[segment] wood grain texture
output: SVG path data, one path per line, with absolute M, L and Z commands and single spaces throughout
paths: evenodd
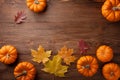
M 0 13 L 1 11 L 0 18 L 0 48 L 4 45 L 9 44 L 13 45 L 17 48 L 18 52 L 19 55 L 17 60 L 14 64 L 10 65 L 5 65 L 1 63 L 0 64 L 0 80 L 12 80 L 13 76 L 13 71 L 16 65 L 20 62 L 24 61 L 28 61 L 32 63 L 36 66 L 37 72 L 36 79 L 34 80 L 105 80 L 102 75 L 101 70 L 104 63 L 99 62 L 99 69 L 97 73 L 92 77 L 91 78 L 87 77 L 87 78 L 78 73 L 77 69 L 76 68 L 76 62 L 71 65 L 68 71 L 68 73 L 64 74 L 67 76 L 63 78 L 56 77 L 53 75 L 41 71 L 41 68 L 43 68 L 43 65 L 35 63 L 30 59 L 32 59 L 30 49 L 35 49 L 39 46 L 37 45 L 41 45 L 47 50 L 53 50 L 53 55 L 55 55 L 59 49 L 65 45 L 70 48 L 74 48 L 74 53 L 77 58 L 84 55 L 91 55 L 95 57 L 96 57 L 95 54 L 96 50 L 100 45 L 104 44 L 108 45 L 112 47 L 114 51 L 114 57 L 111 62 L 114 62 L 120 65 L 120 22 L 115 23 L 111 23 L 105 20 L 105 19 L 101 14 L 101 7 L 102 3 L 97 3 L 92 0 L 70 0 L 66 2 L 65 2 L 61 0 L 49 0 L 47 9 L 44 12 L 40 13 L 34 13 L 28 9 L 26 5 L 25 0 L 10 0 L 12 1 L 6 0 L 0 0 Z M 19 24 L 15 24 L 14 21 L 14 17 L 19 10 L 23 10 L 26 12 L 27 16 L 25 23 Z M 78 42 L 81 38 L 88 42 L 90 48 L 87 53 L 86 53 L 82 55 L 79 54 Z

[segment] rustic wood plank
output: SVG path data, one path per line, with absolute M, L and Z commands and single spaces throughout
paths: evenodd
M 59 0 L 51 0 L 48 2 L 48 6 L 46 10 L 46 11 L 43 12 L 38 14 L 39 13 L 34 13 L 28 9 L 26 5 L 25 0 L 11 0 L 13 1 L 5 0 L 0 0 L 0 13 L 1 11 L 0 20 L 0 48 L 4 45 L 9 44 L 13 45 L 17 48 L 18 52 L 19 55 L 17 60 L 14 64 L 10 65 L 5 65 L 1 63 L 0 64 L 0 80 L 10 80 L 14 77 L 13 72 L 15 66 L 20 62 L 24 61 L 28 61 L 32 63 L 36 66 L 37 72 L 36 79 L 34 80 L 105 80 L 101 72 L 102 66 L 106 63 L 100 63 L 102 62 L 98 61 L 99 65 L 99 69 L 97 73 L 92 77 L 91 78 L 87 77 L 87 78 L 78 73 L 77 69 L 76 68 L 76 62 L 71 65 L 65 78 L 60 78 L 50 74 L 41 71 L 41 68 L 43 68 L 43 64 L 38 64 L 32 61 L 31 58 L 32 60 L 30 49 L 37 49 L 38 45 L 40 45 L 44 46 L 46 50 L 53 50 L 53 55 L 55 55 L 59 49 L 65 45 L 66 45 L 70 48 L 74 48 L 74 53 L 77 58 L 81 57 L 79 56 L 90 55 L 96 57 L 95 54 L 96 50 L 100 45 L 104 44 L 108 45 L 112 47 L 114 51 L 114 57 L 111 62 L 114 62 L 120 65 L 120 50 L 119 52 L 120 46 L 120 35 L 119 37 L 120 31 L 120 22 L 115 23 L 111 23 L 106 20 L 105 19 L 101 14 L 101 10 L 100 10 L 102 3 L 96 3 L 91 0 L 71 0 L 67 2 L 66 2 Z M 19 10 L 23 10 L 26 12 L 27 16 L 25 23 L 19 24 L 20 25 L 14 23 L 14 17 Z M 81 38 L 88 42 L 90 48 L 87 53 L 80 55 L 79 52 L 78 42 Z
M 0 22 L 13 22 L 14 17 L 13 17 L 16 13 L 19 10 L 23 10 L 27 13 L 28 17 L 27 22 L 90 22 L 91 24 L 92 20 L 91 19 L 98 19 L 99 16 L 100 18 L 103 16 L 100 16 L 101 14 L 98 8 L 94 7 L 97 5 L 91 2 L 87 1 L 86 2 L 90 2 L 86 5 L 86 4 L 85 1 L 79 1 L 75 3 L 76 2 L 72 1 L 68 3 L 59 1 L 60 0 L 56 1 L 58 0 L 53 1 L 51 0 L 49 4 L 48 4 L 49 6 L 47 7 L 47 11 L 44 12 L 39 14 L 36 14 L 30 11 L 27 7 L 25 3 L 25 1 L 21 2 L 23 3 L 19 3 L 15 4 L 13 0 L 13 4 L 12 2 L 6 3 L 4 2 L 1 6 L 0 4 L 1 8 L 1 13 L 0 17 L 4 16 L 6 18 L 3 18 Z M 87 9 L 84 9 L 88 7 L 90 8 L 88 9 L 92 9 L 92 11 Z M 94 14 L 99 14 L 96 16 L 94 16 Z M 64 17 L 66 16 L 67 18 Z M 81 16 L 81 20 L 80 18 Z M 95 21 L 97 20 L 93 20 Z M 92 7 L 89 7 L 90 6 Z M 3 8 L 5 9 L 2 9 Z

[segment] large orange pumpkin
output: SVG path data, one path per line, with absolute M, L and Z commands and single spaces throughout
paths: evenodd
M 16 67 L 15 66 L 14 73 L 16 80 L 34 80 L 36 72 L 36 70 L 33 64 L 32 64 L 28 62 L 23 62 L 19 63 Z
M 9 64 L 14 63 L 17 57 L 17 51 L 15 47 L 11 45 L 7 45 L 3 46 L 0 50 L 0 61 L 6 64 Z
M 103 67 L 102 71 L 103 75 L 106 79 L 107 80 L 118 80 L 120 76 L 120 69 L 118 65 L 114 63 L 107 63 L 109 64 L 105 64 Z
M 96 54 L 97 58 L 101 61 L 103 62 L 107 62 L 111 60 L 113 57 L 113 51 L 111 47 L 104 45 L 102 45 L 97 49 Z
M 106 0 L 103 5 L 102 8 L 102 13 L 103 15 L 108 21 L 115 22 L 120 20 L 120 0 Z
M 80 58 L 77 62 L 77 68 L 78 70 L 82 75 L 91 77 L 92 76 L 96 73 L 98 68 L 98 64 L 96 58 L 95 58 L 91 56 L 84 56 Z
M 46 5 L 46 0 L 25 0 L 28 2 L 26 2 L 29 9 L 35 12 L 41 12 L 45 9 Z

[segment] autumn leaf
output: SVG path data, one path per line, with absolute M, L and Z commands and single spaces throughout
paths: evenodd
M 35 62 L 42 63 L 40 62 L 45 63 L 49 60 L 49 58 L 51 55 L 51 51 L 45 51 L 43 47 L 41 46 L 39 46 L 38 51 L 31 49 L 31 54 L 33 57 L 32 61 L 33 60 Z
M 67 49 L 67 47 L 65 46 L 62 48 L 60 49 L 62 50 L 58 51 L 58 56 L 59 54 L 62 58 L 65 64 L 66 63 L 68 65 L 70 65 L 70 63 L 75 61 L 76 59 L 76 57 L 71 55 L 73 54 L 73 49 Z
M 16 15 L 15 16 L 15 20 L 14 20 L 16 24 L 19 24 L 25 21 L 26 17 L 27 19 L 25 12 L 23 11 L 18 11 Z
M 66 76 L 63 74 L 66 73 L 68 68 L 68 66 L 64 66 L 61 64 L 62 60 L 60 56 L 59 55 L 55 55 L 57 56 L 54 56 L 52 60 L 50 60 L 46 63 L 44 65 L 45 67 L 41 70 L 48 73 L 53 74 L 56 76 L 62 77 Z
M 89 49 L 89 47 L 85 41 L 84 40 L 80 40 L 79 43 L 80 53 L 84 53 L 88 51 L 87 50 Z

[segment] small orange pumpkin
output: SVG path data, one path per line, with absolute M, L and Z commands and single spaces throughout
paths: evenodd
M 102 8 L 102 13 L 105 18 L 109 21 L 113 22 L 120 21 L 120 0 L 106 0 L 103 5 Z
M 113 51 L 111 47 L 104 45 L 101 46 L 97 49 L 96 54 L 97 58 L 102 62 L 106 62 L 110 61 L 113 57 Z
M 46 5 L 46 0 L 25 0 L 28 2 L 26 2 L 29 9 L 35 12 L 42 12 L 45 8 L 47 4 Z
M 11 45 L 7 45 L 3 46 L 0 50 L 0 61 L 6 64 L 9 64 L 14 63 L 17 57 L 17 51 L 15 47 Z
M 84 56 L 80 58 L 77 62 L 77 68 L 79 72 L 83 75 L 87 77 L 87 76 L 91 77 L 92 76 L 96 73 L 98 68 L 98 64 L 96 58 L 95 58 L 91 56 Z
M 19 63 L 16 67 L 15 66 L 14 73 L 16 80 L 34 80 L 36 72 L 36 70 L 33 64 L 32 64 L 28 62 L 23 62 Z
M 109 64 L 105 64 L 102 69 L 102 73 L 104 77 L 108 80 L 118 80 L 120 76 L 120 69 L 118 65 L 114 63 L 107 63 Z

